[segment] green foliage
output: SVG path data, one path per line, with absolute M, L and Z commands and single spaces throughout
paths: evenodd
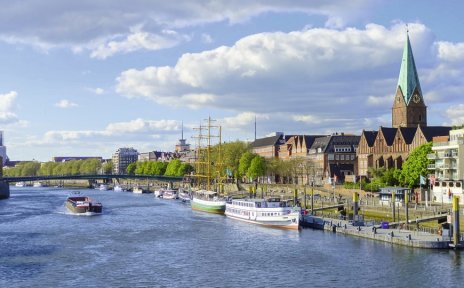
M 135 173 L 135 171 L 137 167 L 136 162 L 133 162 L 129 164 L 126 169 L 126 173 L 130 175 L 134 175 Z
M 263 157 L 256 155 L 252 160 L 246 174 L 249 177 L 254 179 L 261 176 L 264 176 L 266 171 L 266 163 Z
M 240 160 L 242 156 L 247 150 L 247 146 L 245 142 L 239 141 L 232 142 L 221 144 L 222 148 L 223 160 L 225 168 L 230 170 L 235 178 L 239 178 L 239 170 Z
M 251 164 L 251 162 L 255 156 L 256 155 L 248 151 L 247 151 L 241 155 L 239 162 L 239 166 L 238 168 L 239 176 L 241 177 L 247 174 L 249 168 Z
M 107 175 L 110 174 L 112 174 L 113 168 L 114 166 L 112 161 L 111 160 L 103 164 L 101 168 L 102 168 L 103 173 Z
M 164 175 L 167 176 L 177 176 L 178 171 L 181 165 L 181 161 L 179 159 L 175 159 L 170 161 L 167 167 Z
M 420 175 L 427 176 L 427 167 L 431 162 L 431 160 L 427 159 L 427 154 L 432 153 L 432 142 L 425 144 L 418 147 L 412 151 L 407 159 L 403 164 L 401 172 L 396 172 L 395 175 L 399 181 L 400 185 L 405 186 L 411 188 L 419 185 L 419 181 Z

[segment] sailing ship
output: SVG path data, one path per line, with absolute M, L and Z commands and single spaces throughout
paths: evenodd
M 197 143 L 194 180 L 196 178 L 196 185 L 201 188 L 192 192 L 191 202 L 190 200 L 192 209 L 199 211 L 218 214 L 224 214 L 226 206 L 226 199 L 220 194 L 224 177 L 221 155 L 221 126 L 212 124 L 214 120 L 208 117 L 206 126 L 200 125 L 198 129 L 199 133 L 197 137 Z M 216 152 L 216 158 L 213 162 L 212 155 L 213 145 L 214 139 L 217 139 Z

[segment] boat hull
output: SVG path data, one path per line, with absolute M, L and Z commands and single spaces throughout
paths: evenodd
M 92 203 L 88 197 L 69 197 L 66 201 L 65 203 L 65 207 L 71 212 L 75 214 L 85 214 L 94 215 L 101 214 L 102 212 L 103 206 L 99 203 Z
M 295 230 L 299 230 L 300 228 L 299 222 L 300 216 L 298 213 L 290 214 L 282 216 L 268 217 L 258 217 L 252 218 L 248 216 L 240 215 L 233 214 L 226 211 L 225 214 L 228 217 L 232 219 L 239 220 L 245 222 L 259 225 L 269 227 L 283 229 Z
M 211 201 L 200 199 L 193 197 L 193 198 L 190 202 L 193 210 L 205 212 L 217 214 L 224 214 L 225 212 L 226 201 Z

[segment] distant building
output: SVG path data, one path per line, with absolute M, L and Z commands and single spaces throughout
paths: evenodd
M 276 132 L 275 135 L 268 137 L 257 139 L 253 142 L 250 145 L 252 152 L 265 158 L 273 158 L 278 157 L 279 149 L 281 145 L 285 144 L 284 134 L 280 132 Z
M 100 161 L 102 161 L 103 158 L 98 156 L 99 157 L 93 156 L 57 156 L 52 158 L 52 161 L 58 163 L 70 161 L 81 160 L 96 159 Z
M 139 154 L 138 157 L 138 161 L 154 161 L 167 162 L 173 159 L 177 159 L 180 158 L 182 153 L 171 152 L 151 151 L 149 152 L 144 152 Z
M 178 140 L 180 141 L 176 144 L 175 151 L 176 152 L 185 152 L 190 150 L 190 144 L 186 143 L 186 139 L 184 139 L 183 134 L 183 123 L 182 125 L 182 130 L 181 139 Z
M 138 158 L 138 151 L 133 148 L 129 148 L 125 147 L 126 148 L 120 148 L 114 153 L 112 157 L 113 167 L 113 173 L 116 174 L 124 174 L 126 173 L 126 169 L 129 164 L 135 162 L 137 162 Z

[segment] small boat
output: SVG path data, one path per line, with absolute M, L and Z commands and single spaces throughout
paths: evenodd
M 108 190 L 109 188 L 109 186 L 105 184 L 101 184 L 99 187 L 99 190 L 104 191 Z
M 186 192 L 187 191 L 180 190 L 178 194 L 179 199 L 183 202 L 190 202 L 191 198 L 191 197 L 190 193 Z
M 154 194 L 155 197 L 163 197 L 164 189 L 162 188 L 157 188 L 159 189 L 155 189 Z
M 43 187 L 42 183 L 40 182 L 34 182 L 33 185 L 33 187 Z
M 115 185 L 113 188 L 114 191 L 116 192 L 120 192 L 125 191 L 120 185 Z
M 69 196 L 65 202 L 65 205 L 68 210 L 75 214 L 93 215 L 97 215 L 102 213 L 102 208 L 103 208 L 102 204 L 98 202 L 94 202 L 90 197 L 84 196 Z
M 142 194 L 144 192 L 142 188 L 138 186 L 136 186 L 132 188 L 132 192 L 136 194 Z
M 178 199 L 177 191 L 173 189 L 167 189 L 165 190 L 164 190 L 162 198 L 165 199 Z
M 25 187 L 25 185 L 26 187 L 25 182 L 21 181 L 22 182 L 17 182 L 15 183 L 15 187 Z
M 291 206 L 288 201 L 283 201 L 279 198 L 260 199 L 234 199 L 229 203 L 226 204 L 225 215 L 233 219 L 269 227 L 297 230 L 300 228 L 301 208 L 296 206 Z

